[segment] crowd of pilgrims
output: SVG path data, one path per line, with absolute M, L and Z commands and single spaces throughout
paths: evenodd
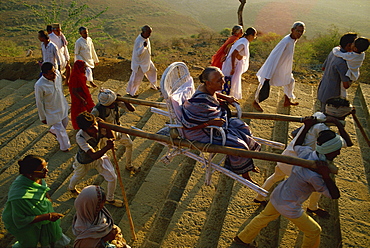
M 141 168 L 132 163 L 132 140 L 127 134 L 116 133 L 98 126 L 100 120 L 119 125 L 121 113 L 125 111 L 135 111 L 135 107 L 119 98 L 117 93 L 109 89 L 100 88 L 98 95 L 98 104 L 94 103 L 88 88 L 98 86 L 93 79 L 93 69 L 99 62 L 92 40 L 86 27 L 79 27 L 80 38 L 75 41 L 74 62 L 71 69 L 67 40 L 62 32 L 60 24 L 54 23 L 38 33 L 42 51 L 41 74 L 35 85 L 35 97 L 40 121 L 50 126 L 49 132 L 56 137 L 62 152 L 69 152 L 71 145 L 66 129 L 69 122 L 69 109 L 73 129 L 77 130 L 76 139 L 78 149 L 73 166 L 74 171 L 68 186 L 69 193 L 75 198 L 75 213 L 72 224 L 74 238 L 73 247 L 130 247 L 123 238 L 120 228 L 116 226 L 105 204 L 110 204 L 119 208 L 123 207 L 123 201 L 114 197 L 117 181 L 115 169 L 106 153 L 114 147 L 114 142 L 126 146 L 125 168 L 137 174 Z M 310 215 L 316 215 L 322 218 L 330 218 L 330 213 L 318 206 L 321 195 L 337 200 L 341 195 L 330 174 L 339 172 L 333 161 L 343 148 L 353 146 L 352 142 L 344 127 L 346 117 L 356 112 L 346 97 L 346 91 L 359 75 L 359 70 L 369 44 L 369 40 L 354 33 L 346 33 L 341 37 L 338 47 L 333 48 L 323 65 L 324 73 L 318 89 L 317 99 L 320 103 L 320 111 L 304 118 L 303 125 L 292 133 L 293 138 L 282 154 L 315 161 L 316 168 L 306 168 L 278 162 L 274 173 L 260 186 L 268 191 L 276 183 L 282 180 L 269 196 L 269 201 L 263 195 L 256 195 L 254 202 L 263 206 L 264 210 L 249 222 L 247 226 L 233 238 L 234 243 L 247 247 L 258 247 L 254 239 L 261 229 L 281 215 L 292 221 L 304 234 L 301 247 L 319 247 L 321 227 Z M 224 128 L 226 135 L 226 146 L 256 151 L 261 150 L 261 145 L 253 139 L 250 127 L 240 119 L 230 117 L 229 106 L 242 98 L 242 76 L 249 68 L 249 45 L 257 36 L 257 30 L 251 26 L 244 31 L 242 26 L 237 25 L 232 28 L 232 34 L 212 57 L 211 64 L 199 75 L 200 85 L 191 98 L 186 100 L 182 107 L 185 139 L 210 143 L 209 125 Z M 2 216 L 5 227 L 18 241 L 12 247 L 69 247 L 71 239 L 62 233 L 60 222 L 63 215 L 54 211 L 45 180 L 49 171 L 47 160 L 36 155 L 28 155 L 18 161 L 20 174 L 10 186 L 8 197 Z M 293 57 L 295 45 L 306 29 L 304 22 L 298 21 L 292 25 L 290 32 L 274 48 L 256 75 L 259 83 L 252 106 L 258 111 L 263 112 L 260 103 L 269 97 L 270 86 L 284 86 L 284 107 L 296 106 L 294 91 L 295 80 L 292 73 Z M 151 59 L 151 47 L 149 38 L 153 29 L 145 24 L 134 42 L 131 64 L 132 73 L 126 88 L 127 96 L 135 98 L 144 76 L 146 76 L 153 90 L 160 90 L 157 84 L 157 70 Z M 258 173 L 259 169 L 250 158 L 227 155 L 224 167 L 254 183 L 248 172 Z M 106 189 L 92 184 L 80 190 L 76 187 L 91 169 L 96 169 L 108 183 Z M 70 107 L 63 93 L 63 84 L 68 86 L 71 98 Z M 222 144 L 222 139 L 216 135 L 212 141 L 213 144 Z M 309 199 L 308 209 L 303 209 L 302 204 Z M 332 125 L 336 127 L 338 134 L 331 130 Z

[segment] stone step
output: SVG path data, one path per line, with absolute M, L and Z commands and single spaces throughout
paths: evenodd
M 255 192 L 216 172 L 213 177 L 211 186 L 204 185 L 204 170 L 200 164 L 182 155 L 175 157 L 170 164 L 165 165 L 159 160 L 168 150 L 162 146 L 150 140 L 132 137 L 134 141 L 134 165 L 141 165 L 142 171 L 136 174 L 132 174 L 125 170 L 124 147 L 119 145 L 117 153 L 122 177 L 138 239 L 128 243 L 133 247 L 238 247 L 231 242 L 233 237 L 256 215 L 263 209 L 252 202 Z M 320 203 L 332 213 L 330 220 L 322 220 L 315 217 L 323 229 L 321 247 L 337 247 L 341 244 L 347 247 L 365 247 L 370 241 L 370 217 L 367 213 L 370 208 L 369 186 L 370 172 L 369 150 L 350 116 L 345 127 L 354 141 L 354 146 L 343 150 L 336 162 L 340 168 L 340 173 L 335 178 L 342 195 L 338 201 L 322 199 Z M 49 162 L 50 171 L 47 181 L 51 189 L 53 204 L 56 211 L 66 214 L 62 221 L 62 229 L 73 241 L 74 237 L 70 228 L 75 210 L 73 206 L 74 200 L 66 190 L 71 176 L 76 147 L 74 137 L 75 131 L 68 127 L 71 141 L 74 145 L 71 152 L 65 153 L 58 151 L 58 144 L 47 133 L 47 128 L 39 123 L 36 111 L 30 114 L 32 107 L 32 88 L 28 86 L 28 90 L 23 90 L 29 104 L 28 111 L 22 110 L 8 120 L 25 118 L 29 115 L 35 117 L 35 121 L 26 125 L 23 131 L 0 149 L 5 165 L 9 166 L 0 174 L 1 190 L 4 197 L 10 184 L 18 174 L 16 160 L 26 154 L 35 153 L 45 157 Z M 315 107 L 316 85 L 312 84 L 297 83 L 295 93 L 300 106 L 288 108 L 282 107 L 284 94 L 281 87 L 272 87 L 270 98 L 261 104 L 266 113 L 277 113 L 304 116 L 313 114 Z M 292 223 L 281 217 L 267 226 L 260 234 L 257 239 L 263 247 L 300 247 L 302 240 L 302 235 Z M 291 141 L 287 134 L 302 124 L 262 120 L 245 120 L 250 126 L 256 136 L 286 143 Z M 121 118 L 122 125 L 126 127 L 135 126 L 153 134 L 165 124 L 167 118 L 150 113 L 148 106 L 138 106 L 136 112 L 125 113 Z M 361 91 L 355 87 L 351 88 L 349 97 L 358 111 L 358 117 L 364 123 L 368 118 L 366 100 L 366 86 L 360 85 Z M 130 240 L 131 236 L 129 224 L 125 210 L 108 205 L 116 224 L 120 226 L 126 239 Z M 261 184 L 274 170 L 275 163 L 256 159 L 255 164 L 262 170 L 260 174 L 252 174 L 253 179 Z M 253 111 L 251 105 L 257 84 L 253 83 L 243 83 L 244 99 L 240 102 L 244 111 Z M 106 188 L 105 181 L 92 170 L 87 177 L 77 186 L 81 188 L 90 184 L 100 184 Z M 125 88 L 118 80 L 108 80 L 104 82 L 95 82 L 101 87 L 112 89 L 125 96 Z M 138 98 L 155 101 L 162 101 L 159 93 L 152 90 L 146 84 Z M 8 246 L 14 241 L 0 222 L 0 247 Z M 8 112 L 17 111 L 17 106 L 22 107 L 19 99 L 3 109 Z M 93 98 L 96 103 L 99 88 L 90 88 Z M 263 146 L 263 150 L 278 153 L 282 152 Z M 116 196 L 121 199 L 121 190 L 117 185 Z M 0 80 L 0 88 L 11 83 Z M 1 211 L 6 198 L 0 200 Z M 222 159 L 219 154 L 214 160 Z M 70 101 L 67 89 L 65 93 Z M 363 124 L 368 133 L 367 124 Z

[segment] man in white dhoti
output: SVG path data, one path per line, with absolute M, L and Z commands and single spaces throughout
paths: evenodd
M 249 43 L 256 38 L 257 32 L 255 28 L 251 27 L 246 30 L 246 31 L 241 38 L 234 43 L 229 52 L 225 61 L 222 66 L 222 71 L 226 77 L 231 77 L 230 84 L 230 91 L 229 95 L 235 97 L 237 100 L 242 98 L 241 76 L 248 70 L 250 53 L 249 52 Z
M 158 90 L 157 83 L 157 72 L 156 68 L 151 60 L 151 47 L 150 43 L 149 38 L 152 32 L 152 28 L 146 24 L 142 29 L 142 32 L 138 36 L 135 41 L 134 48 L 133 48 L 131 65 L 132 73 L 129 80 L 126 91 L 127 91 L 127 94 L 133 97 L 137 97 L 136 93 L 139 87 L 144 76 L 145 75 L 150 82 L 152 90 Z
M 290 101 L 290 98 L 295 99 L 295 97 L 293 93 L 295 81 L 292 74 L 293 56 L 296 41 L 301 37 L 305 30 L 305 23 L 298 21 L 293 24 L 291 29 L 291 33 L 283 38 L 274 48 L 265 62 L 256 75 L 260 83 L 256 91 L 255 100 L 253 103 L 253 107 L 258 111 L 263 112 L 263 110 L 259 104 L 259 103 L 268 98 L 269 89 L 269 85 L 278 86 L 284 86 L 285 99 L 284 103 L 284 107 L 287 107 L 291 105 L 298 105 L 298 103 Z
M 70 67 L 69 63 L 70 57 L 68 50 L 68 43 L 64 35 L 61 31 L 61 25 L 58 23 L 53 23 L 52 26 L 53 34 L 52 32 L 49 36 L 50 40 L 57 46 L 61 63 L 59 69 L 62 75 L 65 71 L 66 73 L 66 77 L 65 75 L 66 80 L 66 84 L 68 84 L 68 82 L 70 74 Z
M 55 135 L 60 145 L 60 150 L 67 152 L 71 148 L 69 137 L 66 131 L 69 119 L 68 118 L 68 113 L 69 107 L 63 92 L 62 83 L 62 79 L 59 71 L 54 68 L 53 64 L 49 62 L 46 62 L 41 65 L 42 75 L 38 81 L 36 82 L 34 87 L 35 91 L 36 106 L 37 106 L 39 117 L 42 123 L 49 125 L 51 127 L 49 132 Z
M 81 36 L 76 42 L 75 45 L 75 61 L 77 60 L 81 60 L 85 61 L 86 69 L 86 77 L 87 79 L 93 87 L 97 87 L 97 86 L 93 81 L 93 77 L 92 70 L 99 62 L 99 60 L 94 47 L 92 40 L 88 35 L 88 29 L 85 27 L 79 27 L 79 32 Z

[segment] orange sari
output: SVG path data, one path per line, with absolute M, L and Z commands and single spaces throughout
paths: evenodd
M 211 65 L 219 68 L 222 69 L 222 64 L 224 59 L 223 58 L 228 54 L 224 51 L 229 51 L 231 47 L 239 38 L 236 36 L 233 35 L 229 37 L 225 42 L 219 49 L 216 53 L 216 54 L 212 56 Z

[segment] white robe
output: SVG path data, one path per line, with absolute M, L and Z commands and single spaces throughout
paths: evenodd
M 46 120 L 47 124 L 51 126 L 56 123 L 60 122 L 68 116 L 69 106 L 63 92 L 62 79 L 60 74 L 58 70 L 56 70 L 56 76 L 55 81 L 48 80 L 43 76 L 36 82 L 34 87 L 35 91 L 36 106 L 38 110 L 39 116 L 41 121 Z
M 333 51 L 334 56 L 343 58 L 346 61 L 348 68 L 346 75 L 348 77 L 353 81 L 355 81 L 359 79 L 360 73 L 359 69 L 361 66 L 365 58 L 365 53 L 363 52 L 359 54 L 354 52 L 347 52 L 345 53 L 340 51 L 340 47 L 334 47 L 332 51 Z
M 67 60 L 68 62 L 70 59 L 69 50 L 68 52 L 67 43 L 66 45 L 61 36 L 57 36 L 55 33 L 51 33 L 50 35 L 49 33 L 49 39 L 57 46 L 59 54 L 61 70 L 64 70 L 67 64 Z
M 264 83 L 265 79 L 270 79 L 270 85 L 275 86 L 287 86 L 289 92 L 285 92 L 286 95 L 291 98 L 295 98 L 293 94 L 294 84 L 295 81 L 292 74 L 293 58 L 294 51 L 296 40 L 291 38 L 290 35 L 287 35 L 277 44 L 268 57 L 256 75 L 260 83 L 259 88 L 260 89 Z M 257 90 L 256 95 L 256 99 L 258 99 L 259 90 Z
M 140 67 L 142 71 L 144 74 L 150 69 L 151 59 L 151 47 L 149 38 L 146 39 L 141 36 L 141 34 L 139 34 L 135 41 L 133 50 L 132 55 L 131 67 L 132 71 L 136 73 Z M 144 42 L 146 42 L 148 46 L 144 46 Z
M 48 80 L 43 76 L 36 82 L 34 87 L 35 91 L 36 106 L 37 106 L 39 116 L 41 121 L 46 120 L 46 124 L 51 126 L 50 132 L 55 135 L 60 145 L 60 149 L 64 151 L 70 148 L 71 146 L 68 134 L 67 133 L 66 128 L 68 124 L 68 113 L 69 107 L 63 92 L 62 80 L 60 72 L 56 69 L 56 79 L 53 81 Z
M 236 49 L 242 57 L 243 56 L 242 60 L 235 59 L 235 63 L 234 73 L 231 79 L 231 84 L 230 95 L 238 99 L 242 99 L 242 95 L 241 78 L 242 74 L 248 70 L 250 53 L 249 52 L 249 41 L 245 38 L 241 38 L 235 42 L 228 53 L 227 57 L 222 66 L 222 71 L 225 76 L 232 76 L 230 75 L 232 68 L 232 54 Z
M 75 61 L 77 60 L 81 60 L 85 61 L 86 65 L 91 68 L 94 68 L 95 64 L 95 63 L 99 63 L 99 60 L 97 55 L 91 38 L 89 37 L 88 36 L 85 40 L 82 36 L 76 41 L 75 46 Z
M 43 60 L 43 63 L 48 62 L 52 63 L 56 69 L 60 64 L 60 61 L 58 49 L 56 45 L 51 41 L 45 46 L 45 45 L 42 41 L 41 46 Z

